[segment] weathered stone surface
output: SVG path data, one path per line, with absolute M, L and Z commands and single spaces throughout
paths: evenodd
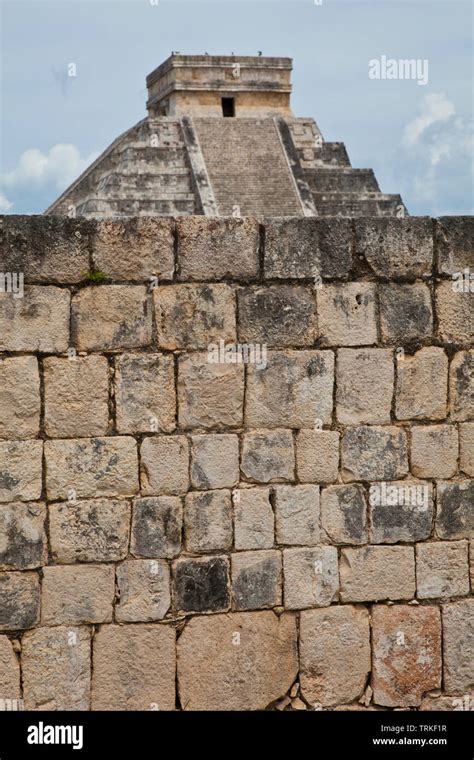
M 369 546 L 358 548 L 346 548 L 341 551 L 340 569 L 341 587 L 341 601 L 346 602 L 381 601 L 387 599 L 392 600 L 413 598 L 415 594 L 415 567 L 414 548 L 409 546 Z
M 283 550 L 284 585 L 284 606 L 288 609 L 297 609 L 311 607 L 323 607 L 328 606 L 336 599 L 339 588 L 338 557 L 336 547 L 324 547 L 289 549 Z
M 298 670 L 297 655 L 297 639 L 295 620 L 292 615 L 284 614 L 278 617 L 271 611 L 255 612 L 195 617 L 188 622 L 178 641 L 178 686 L 182 708 L 188 710 L 248 710 L 263 709 L 286 693 L 295 679 Z
M 188 493 L 185 498 L 184 518 L 185 528 L 185 541 L 187 550 L 192 553 L 207 553 L 229 549 L 232 544 L 232 505 L 230 491 L 224 490 Z
M 407 342 L 430 337 L 433 331 L 433 319 L 430 290 L 428 286 L 422 283 L 408 284 L 391 283 L 379 285 L 379 299 L 382 341 L 396 343 L 402 346 Z
M 390 350 L 380 349 L 343 349 L 338 350 L 337 361 L 337 381 L 336 404 L 337 417 L 339 422 L 346 425 L 354 425 L 362 423 L 380 424 L 390 422 L 390 417 L 394 380 L 394 372 L 393 355 Z
M 445 696 L 441 695 L 437 696 L 428 696 L 423 699 L 419 707 L 419 711 L 472 711 L 474 708 L 474 694 L 468 695 L 450 696 Z
M 326 609 L 308 610 L 301 612 L 300 623 L 300 653 L 301 661 L 300 680 L 303 697 L 313 706 L 325 706 L 336 705 L 357 699 L 363 693 L 371 664 L 369 616 L 366 609 L 346 605 Z
M 0 438 L 20 439 L 33 438 L 38 434 L 40 417 L 40 385 L 37 359 L 33 356 L 21 356 L 0 358 L 0 407 L 2 411 L 0 417 Z
M 170 587 L 170 572 L 167 562 L 163 560 L 127 560 L 117 566 L 117 582 L 119 594 L 119 602 L 115 607 L 115 618 L 117 622 L 148 622 L 162 619 L 166 614 L 171 604 Z
M 183 510 L 181 498 L 173 496 L 162 496 L 136 499 L 133 506 L 133 512 L 131 538 L 131 552 L 134 556 L 153 558 L 174 558 L 179 554 L 181 546 L 181 535 L 183 519 Z
M 319 524 L 320 502 L 319 487 L 312 485 L 300 485 L 290 486 L 276 486 L 275 493 L 276 539 L 278 544 L 297 545 L 304 545 L 311 546 L 318 543 L 320 537 Z
M 49 505 L 49 534 L 52 558 L 57 563 L 92 562 L 108 562 L 123 559 L 128 553 L 131 505 L 125 501 L 101 499 L 90 500 L 90 501 L 56 503 Z
M 46 473 L 46 485 L 49 499 L 68 499 L 73 501 L 77 498 L 88 498 L 104 496 L 130 496 L 138 492 L 138 467 L 136 443 L 132 437 L 117 437 L 45 441 Z
M 241 489 L 234 493 L 235 548 L 243 550 L 258 549 L 267 549 L 272 547 L 274 543 L 274 516 L 270 500 L 269 488 L 250 488 L 248 489 Z
M 422 348 L 412 356 L 404 355 L 402 359 L 397 362 L 397 373 L 395 406 L 397 419 L 403 420 L 412 419 L 442 419 L 446 418 L 448 377 L 448 357 L 442 348 L 432 346 Z
M 320 420 L 324 424 L 330 424 L 333 406 L 334 354 L 330 351 L 269 351 L 267 367 L 259 369 L 254 366 L 248 366 L 245 418 L 246 424 L 255 427 L 314 427 L 316 421 Z
M 377 427 L 360 426 L 346 430 L 342 440 L 341 456 L 342 462 L 342 477 L 345 482 L 360 480 L 364 481 L 391 480 L 401 477 L 408 472 L 407 448 L 406 433 L 400 428 L 391 426 Z
M 145 710 L 171 711 L 175 709 L 175 671 L 176 667 L 175 644 L 175 631 L 171 626 L 160 624 L 151 625 L 141 624 L 137 625 L 103 625 L 94 638 L 93 645 L 92 710 L 116 710 L 120 711 Z
M 157 339 L 159 347 L 171 350 L 180 349 L 205 349 L 211 343 L 218 340 L 235 341 L 236 336 L 235 298 L 233 289 L 225 284 L 185 284 L 164 286 L 154 289 L 154 304 L 157 329 Z
M 456 482 L 441 482 L 437 484 L 437 506 L 436 533 L 440 538 L 455 539 L 474 537 L 474 480 L 463 480 Z
M 26 286 L 23 298 L 14 298 L 12 294 L 5 294 L 0 300 L 0 351 L 52 352 L 61 353 L 66 351 L 69 341 L 69 317 L 70 295 L 69 290 L 63 288 L 40 286 Z
M 38 628 L 24 634 L 22 641 L 22 668 L 25 706 L 25 710 L 67 711 L 90 710 L 90 630 L 85 627 L 56 626 L 48 628 Z
M 281 553 L 275 550 L 233 553 L 231 556 L 232 584 L 232 594 L 234 605 L 237 610 L 244 610 L 268 608 L 281 604 L 282 584 Z
M 470 589 L 469 572 L 468 541 L 447 541 L 416 544 L 416 553 L 417 596 L 422 599 L 431 598 L 444 598 L 468 594 Z
M 316 337 L 316 304 L 313 290 L 307 287 L 288 285 L 245 288 L 238 291 L 239 341 L 263 343 L 281 347 L 312 346 Z
M 339 464 L 339 433 L 335 431 L 314 429 L 299 430 L 296 437 L 296 452 L 297 472 L 299 481 L 304 482 L 327 483 L 333 482 L 337 479 Z
M 474 263 L 474 239 L 473 220 L 471 216 L 464 216 L 454 217 L 446 216 L 435 219 L 434 239 L 437 256 L 438 268 L 439 273 L 452 275 L 466 268 L 472 267 Z
M 286 278 L 312 279 L 318 276 L 332 278 L 342 278 L 347 277 L 351 268 L 351 238 L 352 234 L 350 220 L 338 219 L 336 225 L 334 221 L 311 218 L 300 219 L 269 220 L 266 225 L 264 272 L 267 278 L 288 279 Z
M 41 619 L 43 625 L 54 625 L 92 623 L 104 623 L 112 620 L 112 608 L 115 592 L 115 580 L 114 565 L 72 565 L 70 566 L 48 566 L 43 568 Z
M 231 488 L 239 482 L 239 440 L 237 435 L 227 434 L 212 434 L 210 435 L 196 435 L 191 437 L 191 465 L 190 469 L 191 483 L 193 488 L 205 490 L 221 488 Z
M 31 501 L 39 499 L 41 495 L 42 483 L 42 460 L 43 442 L 39 440 L 30 440 L 26 441 L 0 441 L 0 502 L 12 502 L 16 500 Z
M 325 284 L 317 292 L 318 333 L 322 345 L 337 346 L 350 346 L 371 345 L 377 342 L 377 326 L 375 306 L 376 291 L 374 284 L 363 282 L 352 282 L 354 283 Z
M 72 315 L 72 336 L 75 347 L 79 350 L 107 350 L 112 351 L 150 345 L 152 333 L 152 313 L 145 286 L 102 285 L 83 288 L 74 296 L 71 307 Z
M 46 509 L 44 504 L 29 503 L 29 504 L 14 503 L 0 506 L 0 570 L 15 569 L 24 570 L 39 567 L 47 562 L 47 541 L 45 531 Z
M 469 351 L 462 351 L 457 353 L 451 362 L 449 379 L 450 395 L 450 415 L 452 420 L 461 421 L 472 419 L 474 416 L 474 349 Z
M 0 635 L 0 700 L 13 699 L 20 699 L 20 667 L 11 642 L 5 635 Z
M 45 407 L 44 422 L 46 434 L 51 437 L 83 437 L 95 435 L 106 435 L 108 430 L 108 395 L 109 373 L 107 359 L 102 356 L 83 356 L 76 356 L 72 358 L 46 357 L 44 361 L 44 397 Z
M 226 611 L 230 605 L 229 580 L 229 567 L 228 558 L 218 556 L 195 559 L 182 558 L 176 561 L 173 570 L 175 593 L 174 591 L 175 607 L 178 612 L 207 612 Z
M 460 470 L 467 475 L 474 476 L 474 422 L 469 423 L 464 423 L 459 425 L 459 436 L 460 458 Z
M 256 276 L 259 270 L 259 234 L 258 223 L 253 219 L 214 219 L 210 221 L 204 217 L 195 216 L 177 219 L 178 241 L 179 278 L 183 280 L 247 279 Z
M 362 486 L 358 484 L 344 485 L 329 486 L 321 491 L 321 524 L 329 542 L 339 544 L 363 544 L 367 542 L 367 506 L 365 492 Z
M 292 480 L 294 476 L 295 460 L 293 435 L 291 430 L 284 429 L 269 431 L 254 431 L 244 434 L 242 441 L 242 453 L 241 470 L 244 477 L 248 480 L 264 483 L 275 482 L 283 480 Z
M 117 429 L 120 433 L 157 432 L 172 432 L 175 428 L 176 397 L 174 379 L 174 362 L 172 357 L 162 354 L 147 354 L 130 353 L 121 355 L 116 361 L 115 390 Z
M 443 681 L 445 691 L 449 694 L 463 694 L 473 690 L 474 678 L 474 599 L 472 598 L 448 604 L 442 606 L 443 636 L 443 658 L 444 666 Z
M 211 363 L 207 352 L 200 352 L 179 358 L 178 386 L 179 424 L 185 428 L 202 428 L 206 429 L 238 426 L 242 425 L 244 390 L 244 368 L 242 364 Z
M 471 291 L 458 289 L 465 286 L 455 281 L 443 281 L 436 284 L 436 309 L 439 322 L 438 332 L 441 340 L 457 344 L 473 343 L 474 335 L 474 305 Z
M 387 483 L 375 483 L 369 488 L 370 522 L 371 526 L 370 537 L 371 543 L 391 544 L 401 542 L 411 543 L 423 540 L 430 536 L 432 528 L 434 512 L 434 499 L 432 483 L 413 480 L 404 480 Z
M 457 472 L 458 464 L 458 431 L 454 425 L 434 425 L 432 426 L 415 426 L 411 428 L 411 469 L 414 475 L 418 477 L 449 479 Z
M 0 577 L 0 630 L 13 630 L 31 628 L 38 622 L 40 605 L 40 587 L 38 574 L 33 572 L 1 572 Z
M 174 270 L 174 244 L 173 235 L 174 221 L 169 219 L 146 217 L 133 217 L 129 219 L 100 220 L 96 223 L 92 254 L 95 268 L 115 280 L 143 282 L 154 276 L 159 278 L 159 281 L 172 279 Z
M 372 616 L 373 664 L 372 683 L 375 704 L 389 707 L 406 707 L 419 705 L 425 693 L 441 686 L 441 627 L 439 608 L 424 606 L 416 607 L 405 605 L 386 606 L 381 605 L 373 607 Z
M 142 494 L 182 494 L 186 492 L 189 486 L 189 448 L 186 436 L 152 436 L 144 439 L 141 446 L 140 477 Z
M 431 274 L 433 258 L 432 223 L 429 217 L 408 218 L 358 219 L 354 220 L 356 241 L 356 256 L 363 256 L 376 275 L 383 278 L 414 277 L 427 277 Z

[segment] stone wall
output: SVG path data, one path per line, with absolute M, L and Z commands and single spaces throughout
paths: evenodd
M 102 222 L 48 217 L 3 217 L 0 266 L 5 293 L 0 293 L 0 700 L 23 700 L 25 709 L 161 710 L 182 709 L 467 709 L 474 692 L 473 509 L 474 434 L 473 307 L 469 268 L 473 268 L 472 221 L 467 218 L 229 220 L 199 217 Z M 16 276 L 24 273 L 24 294 Z

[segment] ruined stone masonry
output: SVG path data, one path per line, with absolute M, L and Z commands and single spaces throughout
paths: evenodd
M 1 222 L 0 272 L 25 274 L 24 294 L 3 291 L 0 301 L 0 707 L 22 699 L 26 710 L 282 710 L 472 709 L 474 697 L 474 406 L 473 295 L 457 276 L 474 265 L 471 218 L 344 219 L 208 219 L 202 216 L 108 220 L 5 216 Z

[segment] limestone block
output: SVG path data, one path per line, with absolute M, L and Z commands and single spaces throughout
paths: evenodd
M 442 419 L 446 418 L 448 375 L 448 359 L 444 349 L 432 346 L 422 348 L 412 356 L 405 354 L 397 363 L 396 400 L 395 398 L 397 419 L 403 420 L 412 419 Z
M 377 342 L 377 326 L 375 302 L 376 298 L 375 284 L 363 282 L 333 284 L 325 283 L 317 292 L 317 305 L 318 329 L 321 345 L 328 346 L 350 346 L 371 345 Z
M 201 428 L 208 429 L 240 426 L 242 422 L 244 391 L 244 368 L 242 364 L 211 363 L 207 352 L 201 352 L 179 357 L 178 385 L 179 425 L 185 428 Z
M 195 216 L 182 218 L 177 220 L 178 243 L 179 280 L 208 280 L 231 279 L 245 280 L 257 276 L 259 269 L 259 232 L 258 223 L 253 218 L 227 219 L 208 219 L 204 217 Z
M 329 543 L 342 544 L 362 544 L 367 543 L 367 506 L 364 488 L 358 483 L 353 485 L 337 485 L 324 488 L 321 493 L 321 525 Z
M 38 574 L 34 572 L 0 572 L 0 631 L 12 631 L 34 627 L 38 621 L 40 606 L 40 586 Z
M 459 450 L 458 441 L 458 432 L 455 425 L 440 425 L 426 426 L 415 426 L 411 428 L 411 470 L 415 476 L 420 477 L 448 479 L 454 476 L 457 471 Z
M 229 566 L 228 559 L 222 556 L 197 558 L 196 559 L 182 558 L 175 561 L 173 569 L 175 606 L 178 613 L 195 612 L 214 612 L 227 610 L 230 605 L 229 578 Z
M 286 347 L 313 346 L 316 336 L 316 303 L 313 289 L 308 287 L 284 285 L 239 289 L 238 294 L 239 341 L 263 343 L 273 346 Z
M 117 428 L 119 433 L 172 432 L 175 428 L 176 400 L 173 357 L 162 354 L 125 353 L 118 357 L 116 364 L 115 393 Z
M 411 543 L 426 539 L 431 535 L 434 513 L 434 502 L 433 483 L 409 479 L 387 483 L 375 483 L 370 486 L 369 493 L 370 525 L 371 525 L 370 538 L 371 543 L 391 544 L 401 542 Z
M 294 476 L 295 460 L 292 430 L 253 431 L 244 434 L 242 440 L 242 455 L 241 470 L 244 477 L 248 480 L 264 483 L 275 482 L 283 480 L 292 480 Z
M 330 546 L 322 547 L 286 549 L 283 552 L 284 585 L 284 606 L 288 609 L 298 609 L 312 607 L 323 607 L 328 606 L 337 599 L 339 588 L 338 557 L 337 548 Z
M 267 549 L 273 547 L 274 541 L 274 516 L 270 500 L 269 488 L 250 488 L 248 489 L 241 489 L 234 493 L 234 515 L 235 537 L 235 548 L 243 550 L 258 549 Z
M 0 407 L 1 411 L 0 420 L 0 438 L 20 439 L 33 438 L 39 433 L 40 409 L 40 385 L 37 360 L 35 356 L 0 357 Z
M 69 342 L 69 317 L 70 295 L 69 290 L 63 288 L 32 285 L 25 287 L 23 298 L 14 298 L 13 294 L 7 293 L 0 298 L 0 351 L 56 353 L 61 353 L 67 350 Z
M 119 602 L 115 608 L 115 618 L 117 622 L 148 622 L 162 619 L 166 614 L 171 604 L 170 587 L 170 572 L 166 560 L 138 560 L 127 560 L 117 566 L 117 581 L 119 596 Z
M 382 341 L 391 343 L 395 343 L 401 346 L 408 342 L 431 337 L 433 332 L 433 318 L 431 302 L 431 294 L 428 285 L 421 283 L 409 284 L 391 283 L 379 285 L 379 299 Z
M 449 694 L 465 694 L 472 689 L 474 681 L 474 599 L 471 598 L 443 605 L 442 610 L 443 634 L 443 656 L 444 668 L 443 679 L 445 691 Z
M 381 481 L 392 480 L 404 476 L 408 471 L 407 446 L 406 433 L 400 428 L 392 426 L 375 427 L 361 426 L 348 429 L 343 436 L 341 453 L 342 465 L 342 477 L 345 482 L 357 480 Z
M 43 442 L 39 440 L 27 440 L 23 441 L 0 441 L 0 502 L 12 502 L 16 500 L 27 501 L 37 500 L 41 497 L 42 483 L 42 462 Z
M 18 569 L 23 570 L 39 567 L 47 562 L 47 540 L 45 532 L 46 508 L 44 504 L 38 503 L 23 504 L 19 503 L 0 505 L 0 570 Z
M 417 596 L 421 599 L 438 598 L 446 598 L 468 594 L 470 589 L 469 572 L 468 541 L 443 541 L 417 544 L 416 553 Z
M 459 425 L 459 436 L 460 458 L 460 470 L 467 475 L 474 476 L 474 422 L 468 423 L 467 422 Z
M 390 422 L 394 380 L 394 363 L 392 351 L 383 349 L 343 349 L 338 350 L 337 361 L 337 382 L 336 403 L 337 417 L 339 422 L 345 425 L 355 425 L 363 423 L 381 424 Z
M 369 546 L 357 548 L 342 548 L 340 563 L 341 593 L 341 601 L 346 602 L 381 601 L 385 600 L 412 599 L 415 595 L 415 567 L 414 548 L 409 546 Z
M 451 362 L 449 378 L 450 398 L 450 415 L 452 420 L 461 421 L 472 419 L 474 416 L 474 349 L 469 351 L 461 351 L 455 354 Z
M 471 290 L 461 288 L 459 281 L 448 280 L 437 283 L 436 288 L 436 307 L 439 324 L 438 330 L 440 339 L 449 343 L 462 344 L 472 343 L 474 336 L 474 301 Z M 474 283 L 469 283 L 469 288 L 474 287 Z
M 296 451 L 297 473 L 299 482 L 330 483 L 337 480 L 339 464 L 339 432 L 319 429 L 312 430 L 305 429 L 297 431 L 296 440 Z
M 472 268 L 474 263 L 474 239 L 473 220 L 471 216 L 438 217 L 435 221 L 435 232 L 434 239 L 437 256 L 438 268 L 438 273 L 451 275 L 459 272 L 466 268 Z
M 275 550 L 240 552 L 231 555 L 232 585 L 232 596 L 235 609 L 240 610 L 246 610 L 268 608 L 281 604 L 282 584 L 281 553 Z
M 153 497 L 141 498 L 134 500 L 131 536 L 131 553 L 137 557 L 160 558 L 173 558 L 179 554 L 181 547 L 181 537 L 183 518 L 183 508 L 181 498 L 174 496 Z
M 361 218 L 354 220 L 356 256 L 362 256 L 376 275 L 385 278 L 414 277 L 427 277 L 431 275 L 433 259 L 432 220 L 427 217 L 409 217 L 404 219 L 396 218 L 372 218 L 368 219 Z
M 80 351 L 102 350 L 113 351 L 150 345 L 152 336 L 152 312 L 145 286 L 117 285 L 102 285 L 83 288 L 74 297 L 72 303 L 72 334 L 75 347 Z
M 129 219 L 102 220 L 96 222 L 92 251 L 93 262 L 96 269 L 103 272 L 114 280 L 143 282 L 154 276 L 160 280 L 172 280 L 174 271 L 174 241 L 173 237 L 174 221 L 170 219 L 151 217 L 133 217 Z
M 209 553 L 215 551 L 224 551 L 230 549 L 232 542 L 232 505 L 230 491 L 226 490 L 213 490 L 215 491 L 196 492 L 188 493 L 185 498 L 184 516 L 185 534 L 185 541 L 187 550 L 192 553 Z
M 314 485 L 287 485 L 275 487 L 276 540 L 278 544 L 311 546 L 317 544 L 320 538 L 319 522 L 320 502 L 319 487 Z
M 47 566 L 43 568 L 42 600 L 41 621 L 42 625 L 77 625 L 91 623 L 104 623 L 112 620 L 112 609 L 115 593 L 115 574 L 113 565 L 88 565 Z
M 437 482 L 437 504 L 436 533 L 440 538 L 451 539 L 469 538 L 474 536 L 474 480 L 463 480 L 456 482 Z
M 20 697 L 20 667 L 11 642 L 6 635 L 0 635 L 0 700 L 18 700 Z
M 231 488 L 238 484 L 239 476 L 239 440 L 237 435 L 227 434 L 211 434 L 209 435 L 194 435 L 191 439 L 191 465 L 190 469 L 191 483 L 193 488 L 204 490 L 223 488 Z
M 189 448 L 186 436 L 151 436 L 143 440 L 140 451 L 141 458 L 140 469 L 141 490 L 144 495 L 182 494 L 187 491 L 189 484 Z

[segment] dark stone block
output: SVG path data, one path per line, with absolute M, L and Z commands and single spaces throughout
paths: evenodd
M 394 284 L 380 285 L 379 290 L 379 296 L 382 336 L 383 341 L 395 342 L 402 345 L 408 342 L 422 339 L 431 336 L 433 331 L 433 319 L 430 290 L 427 285 L 421 283 L 413 284 Z
M 181 560 L 176 563 L 174 573 L 175 595 L 175 608 L 184 612 L 226 611 L 230 606 L 229 583 L 229 570 L 227 558 L 219 557 L 212 557 L 200 560 L 188 559 Z
M 474 534 L 474 480 L 468 480 L 457 482 L 443 482 L 437 484 L 437 509 L 436 530 L 439 537 L 449 539 L 472 538 Z
M 441 217 L 435 221 L 435 235 L 434 239 L 439 273 L 451 275 L 466 268 L 474 269 L 474 218 L 470 215 L 460 217 Z

